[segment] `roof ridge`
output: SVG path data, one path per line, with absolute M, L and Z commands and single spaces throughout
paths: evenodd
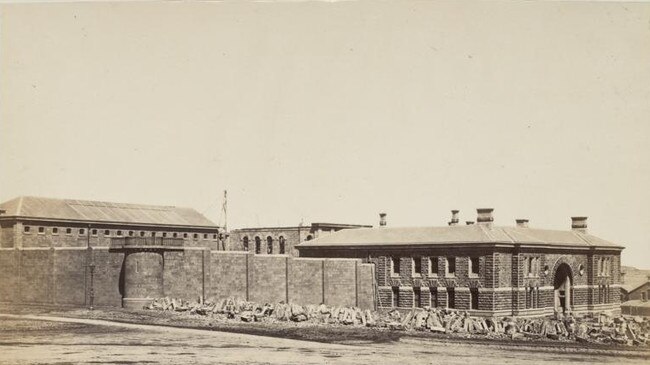
M 19 199 L 17 208 L 16 213 L 17 216 L 21 215 L 21 211 L 23 203 L 23 200 L 24 196 L 20 196 Z
M 582 235 L 575 231 L 571 231 L 572 233 L 582 241 L 586 243 L 586 244 L 590 246 L 594 246 L 594 244 L 593 244 L 587 240 L 583 237 L 582 236 Z

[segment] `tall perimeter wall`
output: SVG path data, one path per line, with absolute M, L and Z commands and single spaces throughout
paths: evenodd
M 224 251 L 211 251 L 207 249 L 191 248 L 182 250 L 159 252 L 162 259 L 162 276 L 155 284 L 161 283 L 163 291 L 155 291 L 165 296 L 195 300 L 202 296 L 208 299 L 235 297 L 258 302 L 294 302 L 300 304 L 324 304 L 374 309 L 375 302 L 374 266 L 355 259 L 321 259 L 293 258 L 286 255 L 256 255 L 246 252 Z M 125 270 L 125 256 L 134 254 L 106 248 L 59 247 L 58 248 L 0 249 L 0 302 L 71 306 L 88 306 L 91 302 L 98 307 L 120 307 L 125 294 L 124 288 L 130 281 L 128 275 L 137 275 L 145 270 Z M 140 259 L 134 255 L 127 263 L 137 268 L 139 264 L 131 261 Z

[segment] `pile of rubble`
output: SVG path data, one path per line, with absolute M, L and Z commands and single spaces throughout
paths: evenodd
M 251 322 L 263 322 L 286 321 L 384 328 L 391 330 L 416 331 L 426 331 L 442 333 L 456 333 L 516 339 L 541 339 L 546 338 L 554 340 L 600 343 L 612 343 L 628 345 L 646 345 L 650 336 L 650 321 L 642 317 L 621 316 L 613 317 L 603 314 L 596 316 L 576 316 L 557 314 L 552 318 L 518 318 L 514 317 L 492 318 L 472 317 L 467 312 L 451 309 L 425 308 L 412 310 L 407 312 L 395 310 L 379 313 L 352 307 L 327 306 L 323 304 L 303 306 L 291 303 L 262 304 L 231 298 L 219 301 L 197 302 L 192 303 L 179 299 L 161 298 L 153 301 L 146 309 L 163 311 L 186 312 L 192 314 Z

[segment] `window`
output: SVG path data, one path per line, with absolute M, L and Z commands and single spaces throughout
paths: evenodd
M 128 234 L 128 236 L 134 236 L 134 231 L 129 231 Z
M 414 307 L 418 307 L 418 308 L 422 307 L 421 298 L 421 288 L 417 287 L 414 287 L 413 289 L 414 297 L 413 302 L 414 300 Z
M 91 233 L 93 236 L 97 236 L 98 232 L 98 230 L 96 229 L 92 229 Z M 80 230 L 80 234 L 83 234 L 83 230 Z
M 213 234 L 213 239 L 216 240 L 217 238 L 217 234 Z
M 447 265 L 446 266 L 446 275 L 449 276 L 455 276 L 455 270 L 456 262 L 455 257 L 447 257 L 446 260 Z
M 45 232 L 45 228 L 43 227 L 38 227 L 38 233 L 44 234 L 43 233 Z
M 122 236 L 122 231 L 121 230 L 117 230 L 117 233 L 116 231 L 117 236 Z
M 421 276 L 422 272 L 422 258 L 420 257 L 416 257 L 412 259 L 413 269 L 413 275 L 416 276 Z
M 109 236 L 110 234 L 110 230 L 105 230 L 104 233 L 105 236 Z
M 173 238 L 177 238 L 178 237 L 178 233 L 177 232 L 173 232 L 172 236 Z
M 79 228 L 79 233 L 80 235 L 84 235 L 85 233 L 85 229 L 81 228 L 80 230 Z
M 198 234 L 194 233 L 193 235 L 193 239 L 198 239 Z
M 642 292 L 642 301 L 646 301 L 647 300 L 647 296 L 645 292 Z
M 528 276 L 530 277 L 533 276 L 534 269 L 533 266 L 534 264 L 533 257 L 529 257 L 528 260 L 528 270 L 529 268 L 527 275 Z
M 313 236 L 312 235 L 308 235 L 306 239 L 308 241 L 312 240 L 313 238 Z
M 399 307 L 399 287 L 392 287 L 392 307 Z
M 437 276 L 438 274 L 438 266 L 439 268 L 438 261 L 438 257 L 430 257 L 429 260 L 429 274 L 432 276 Z
M 188 234 L 187 233 L 183 233 L 183 238 L 188 238 Z
M 477 310 L 479 305 L 479 295 L 478 288 L 470 288 L 470 309 Z
M 283 236 L 280 236 L 279 239 L 279 253 L 281 254 L 285 254 L 285 240 Z
M 448 289 L 447 287 L 447 298 L 448 296 L 447 307 L 450 308 L 455 308 L 455 290 L 453 287 L 449 287 Z
M 390 269 L 391 276 L 399 276 L 400 270 L 400 258 L 398 257 L 391 257 L 390 260 Z
M 470 267 L 469 273 L 473 276 L 478 276 L 479 274 L 479 258 L 477 257 L 470 257 L 469 263 Z
M 66 234 L 71 235 L 72 233 L 72 229 L 70 228 L 66 228 Z
M 30 226 L 24 226 L 24 231 L 25 233 L 29 233 L 31 228 Z
M 53 227 L 52 230 L 52 234 L 58 234 L 58 229 L 57 227 Z
M 167 237 L 167 232 L 163 232 L 162 235 L 162 237 Z
M 273 252 L 273 240 L 271 236 L 267 236 L 267 254 L 272 254 Z
M 140 236 L 143 237 L 145 236 L 145 232 L 144 231 L 140 231 Z
M 258 236 L 256 236 L 255 239 L 255 254 L 260 254 L 261 252 L 261 238 Z
M 438 295 L 437 288 L 435 287 L 430 287 L 430 301 L 431 307 L 438 307 Z
M 249 239 L 246 235 L 244 238 L 243 236 L 243 247 L 244 251 L 249 251 Z
M 156 232 L 151 232 L 151 236 L 154 237 L 156 236 Z

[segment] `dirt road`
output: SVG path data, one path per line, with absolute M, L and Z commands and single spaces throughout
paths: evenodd
M 190 329 L 119 323 L 84 319 L 21 315 L 0 315 L 0 364 L 243 364 L 321 364 L 325 363 L 348 364 L 475 364 L 535 364 L 547 362 L 555 364 L 583 363 L 588 364 L 646 364 L 650 359 L 648 352 L 618 350 L 570 349 L 482 344 L 442 341 L 427 339 L 404 339 L 388 344 L 362 343 L 351 345 L 331 344 L 240 334 Z

